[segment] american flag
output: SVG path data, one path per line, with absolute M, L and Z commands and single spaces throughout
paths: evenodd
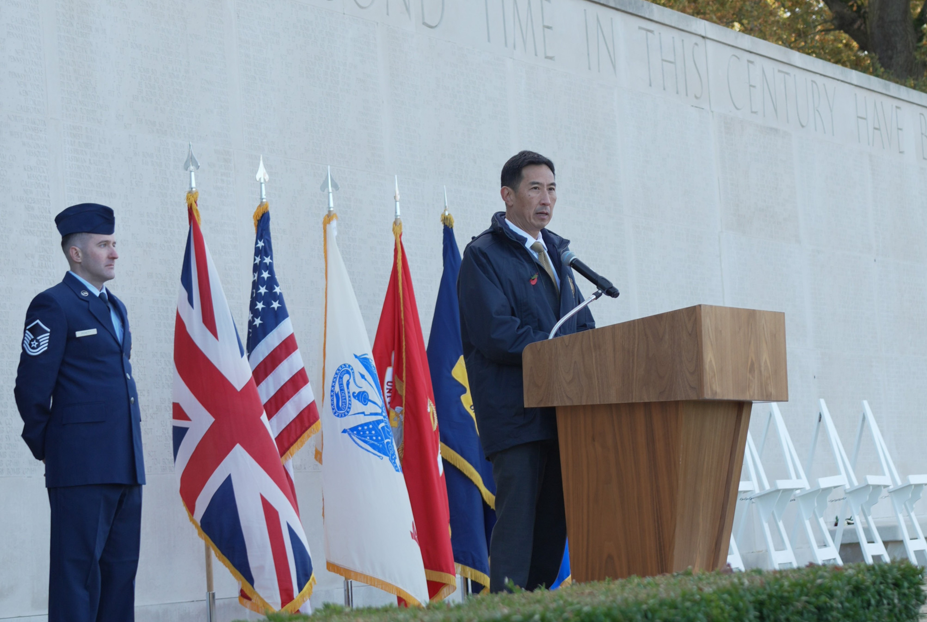
M 190 226 L 182 268 L 174 335 L 173 449 L 181 499 L 198 532 L 241 584 L 250 606 L 261 611 L 268 609 L 294 612 L 309 599 L 315 582 L 309 548 L 292 487 L 283 465 L 214 264 L 206 246 L 198 221 L 195 192 L 187 198 Z
M 256 232 L 248 326 L 247 349 L 250 366 L 282 459 L 286 461 L 320 428 L 319 415 L 314 396 L 296 340 L 281 288 L 275 273 L 270 226 L 270 214 L 264 201 L 255 212 Z

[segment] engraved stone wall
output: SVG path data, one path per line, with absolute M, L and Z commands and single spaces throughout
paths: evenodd
M 170 429 L 173 326 L 186 223 L 182 163 L 191 140 L 202 166 L 197 176 L 204 232 L 239 327 L 246 322 L 258 156 L 265 156 L 278 276 L 315 389 L 319 396 L 323 273 L 321 221 L 327 200 L 318 189 L 328 164 L 343 189 L 335 195 L 341 247 L 371 339 L 375 332 L 390 269 L 394 174 L 399 176 L 406 245 L 426 337 L 441 273 L 441 214 L 445 185 L 462 247 L 503 207 L 497 191 L 501 165 L 523 147 L 540 151 L 556 162 L 560 198 L 551 228 L 572 240 L 572 249 L 615 281 L 623 297 L 597 302 L 592 309 L 600 326 L 703 302 L 784 311 L 787 322 L 790 402 L 780 406 L 801 457 L 807 456 L 818 398 L 825 397 L 850 453 L 862 399 L 869 400 L 901 474 L 927 473 L 919 411 L 927 370 L 927 209 L 927 96 L 635 0 L 149 0 L 5 0 L 0 15 L 0 162 L 7 269 L 0 281 L 0 321 L 8 328 L 0 348 L 0 491 L 0 533 L 0 559 L 23 561 L 0 568 L 0 618 L 43 619 L 47 594 L 48 508 L 41 468 L 20 440 L 21 422 L 12 397 L 25 310 L 33 295 L 59 281 L 66 269 L 52 219 L 65 205 L 92 200 L 115 206 L 121 258 L 112 288 L 130 309 L 148 475 L 138 587 L 139 619 L 182 620 L 204 593 L 203 549 L 177 497 Z M 324 571 L 320 479 L 312 441 L 295 459 L 297 487 L 319 581 L 312 604 L 341 600 L 341 579 Z M 222 568 L 216 571 L 219 601 L 229 618 L 249 615 L 235 603 L 236 584 Z M 389 602 L 377 589 L 356 587 L 356 603 Z M 875 455 L 865 446 L 858 471 L 874 474 Z M 760 434 L 766 406 L 754 406 L 754 434 Z M 762 559 L 758 546 L 743 548 L 749 562 Z M 887 501 L 875 510 L 888 518 Z

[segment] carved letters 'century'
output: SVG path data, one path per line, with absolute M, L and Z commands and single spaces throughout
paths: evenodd
M 811 125 L 814 131 L 834 135 L 834 108 L 836 97 L 836 85 L 829 84 L 817 76 L 796 70 L 784 68 L 751 55 L 732 53 L 728 57 L 725 81 L 730 102 L 736 110 L 787 124 L 794 124 L 803 129 Z
M 394 23 L 397 15 L 412 27 L 419 27 L 439 37 L 445 37 L 532 62 L 544 63 L 586 72 L 621 87 L 643 90 L 686 100 L 690 104 L 801 132 L 810 132 L 889 153 L 902 154 L 915 147 L 919 161 L 927 160 L 927 108 L 878 95 L 863 88 L 756 53 L 737 48 L 712 38 L 647 20 L 604 5 L 577 0 L 326 0 L 332 8 L 349 3 L 371 18 Z

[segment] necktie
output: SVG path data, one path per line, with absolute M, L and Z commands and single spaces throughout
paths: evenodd
M 99 293 L 100 300 L 106 305 L 107 309 L 110 313 L 110 319 L 117 336 L 118 341 L 121 343 L 122 339 L 120 328 L 116 323 L 113 318 L 115 312 L 113 308 L 110 304 L 107 292 L 104 290 Z
M 539 262 L 544 269 L 548 274 L 558 294 L 559 294 L 559 287 L 558 287 L 553 268 L 548 255 L 544 246 L 540 241 L 536 241 L 530 246 L 538 255 Z

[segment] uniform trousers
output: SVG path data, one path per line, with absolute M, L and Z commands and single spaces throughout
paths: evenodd
M 139 557 L 142 487 L 138 485 L 97 484 L 93 485 L 48 488 L 51 513 L 51 538 L 48 622 L 133 622 L 134 616 L 135 580 Z
M 494 593 L 507 590 L 506 584 L 509 579 L 517 586 L 530 591 L 542 586 L 550 587 L 557 578 L 564 552 L 566 537 L 566 525 L 559 446 L 557 440 L 524 443 L 495 453 L 491 458 L 496 490 L 495 505 L 497 520 L 492 533 L 490 545 L 490 591 Z

